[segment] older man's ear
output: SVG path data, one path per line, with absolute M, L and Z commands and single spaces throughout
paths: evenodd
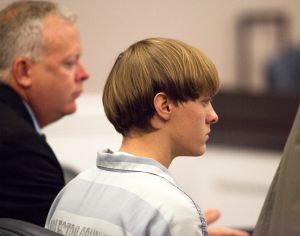
M 32 67 L 32 63 L 29 58 L 23 56 L 15 59 L 12 66 L 12 78 L 11 82 L 13 86 L 16 86 L 24 88 L 30 87 L 32 83 L 31 72 Z

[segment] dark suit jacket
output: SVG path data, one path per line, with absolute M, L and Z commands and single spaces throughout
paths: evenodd
M 0 85 L 0 217 L 8 217 L 27 221 L 44 226 L 48 211 L 55 197 L 64 185 L 64 179 L 62 169 L 55 156 L 52 150 L 43 137 L 39 135 L 35 129 L 31 118 L 21 99 L 15 92 L 5 85 Z
M 292 128 L 287 141 L 280 164 L 277 170 L 264 203 L 261 213 L 254 231 L 254 236 L 300 236 L 300 105 Z

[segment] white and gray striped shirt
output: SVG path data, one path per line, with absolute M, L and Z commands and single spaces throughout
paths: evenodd
M 121 153 L 98 153 L 97 163 L 97 167 L 92 168 L 80 174 L 65 187 L 56 198 L 50 210 L 46 223 L 46 227 L 61 234 L 71 236 L 122 236 L 126 235 L 139 236 L 207 236 L 207 226 L 205 221 L 199 208 L 188 195 L 178 188 L 174 180 L 167 169 L 159 163 L 150 158 L 138 157 Z

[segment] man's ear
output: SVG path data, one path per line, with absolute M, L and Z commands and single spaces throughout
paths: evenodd
M 29 58 L 23 57 L 19 57 L 13 62 L 12 69 L 12 74 L 15 81 L 20 87 L 26 88 L 31 86 L 32 82 L 31 74 L 32 64 Z
M 153 100 L 154 105 L 156 112 L 157 115 L 162 119 L 166 121 L 170 119 L 172 111 L 174 104 L 172 100 L 163 92 L 161 92 L 156 94 Z

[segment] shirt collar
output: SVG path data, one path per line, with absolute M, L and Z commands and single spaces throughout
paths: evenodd
M 170 173 L 167 168 L 162 165 L 158 162 L 150 158 L 144 157 L 138 157 L 130 154 L 124 153 L 118 152 L 120 153 L 109 153 L 99 152 L 97 159 L 97 167 L 102 168 L 112 169 L 116 171 L 123 171 L 142 172 L 156 175 L 161 177 L 172 183 L 173 185 L 177 185 L 176 184 Z
M 41 135 L 42 135 L 41 129 L 33 112 L 29 105 L 23 100 L 23 102 L 32 120 L 35 130 Z

